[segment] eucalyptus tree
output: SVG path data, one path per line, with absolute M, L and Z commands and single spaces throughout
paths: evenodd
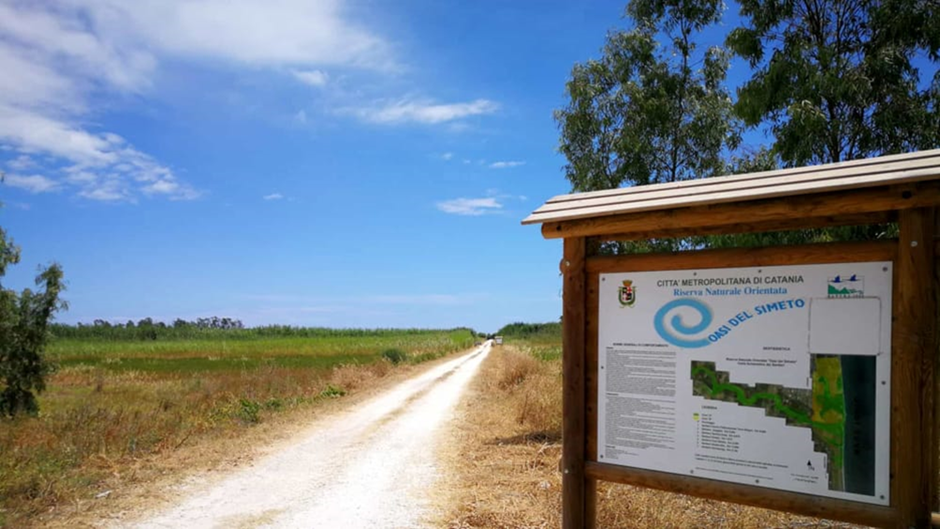
M 733 115 L 731 96 L 724 84 L 731 55 L 720 45 L 701 50 L 696 42 L 703 30 L 721 20 L 723 6 L 719 0 L 633 0 L 627 5 L 626 14 L 633 28 L 609 33 L 601 57 L 574 66 L 566 88 L 568 104 L 554 113 L 561 132 L 560 149 L 567 159 L 565 173 L 574 191 L 589 191 L 713 176 L 726 170 L 723 154 L 738 147 L 740 125 Z
M 940 3 L 932 0 L 739 0 L 744 25 L 731 31 L 726 42 L 733 51 L 751 64 L 752 76 L 739 91 L 735 110 L 749 127 L 768 123 L 774 137 L 773 148 L 787 167 L 839 161 L 938 147 L 940 143 L 940 74 L 936 69 L 940 44 Z

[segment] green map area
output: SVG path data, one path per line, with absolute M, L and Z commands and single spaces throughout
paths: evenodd
M 743 406 L 763 408 L 768 416 L 784 418 L 788 426 L 811 428 L 815 451 L 827 454 L 828 460 L 829 490 L 845 491 L 844 468 L 845 406 L 842 371 L 839 357 L 828 355 L 811 355 L 812 390 L 787 388 L 780 385 L 758 383 L 754 385 L 737 384 L 731 383 L 729 372 L 717 371 L 714 362 L 692 361 L 691 376 L 693 383 L 693 394 L 707 399 L 733 402 Z
M 844 287 L 841 288 L 835 287 L 831 284 L 828 287 L 828 295 L 831 297 L 842 297 L 859 296 L 863 293 L 861 290 L 852 288 Z

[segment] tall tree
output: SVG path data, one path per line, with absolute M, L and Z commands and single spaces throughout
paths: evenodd
M 717 0 L 632 0 L 625 13 L 633 23 L 634 29 L 609 33 L 601 58 L 575 65 L 567 85 L 568 104 L 554 114 L 561 132 L 560 150 L 568 160 L 565 171 L 574 191 L 588 191 L 712 176 L 724 171 L 723 152 L 736 147 L 739 141 L 739 126 L 733 115 L 730 95 L 723 86 L 729 62 L 729 54 L 720 46 L 698 51 L 695 41 L 703 29 L 720 20 L 723 3 Z M 659 45 L 660 36 L 668 44 Z
M 735 109 L 749 127 L 768 122 L 775 137 L 774 149 L 786 166 L 833 162 L 940 146 L 940 73 L 933 72 L 923 78 L 916 63 L 936 63 L 940 49 L 940 4 L 933 0 L 739 0 L 745 25 L 732 31 L 726 42 L 755 69 L 751 79 L 740 89 Z
M 44 288 L 37 293 L 25 288 L 21 293 L 5 288 L 0 282 L 0 415 L 13 416 L 22 412 L 33 414 L 38 411 L 38 404 L 34 394 L 45 390 L 45 378 L 51 371 L 51 366 L 42 354 L 48 337 L 48 327 L 55 312 L 66 307 L 66 303 L 58 298 L 64 288 L 62 270 L 56 263 L 40 271 L 36 279 L 36 285 Z M 7 267 L 20 261 L 20 250 L 8 239 L 4 230 L 0 227 L 0 281 L 5 274 Z

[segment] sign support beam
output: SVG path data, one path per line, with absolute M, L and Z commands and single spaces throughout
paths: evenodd
M 934 397 L 935 399 L 937 352 L 937 305 L 933 243 L 935 232 L 935 211 L 932 207 L 900 211 L 899 216 L 899 240 L 896 276 L 896 299 L 893 367 L 894 389 L 892 407 L 895 414 L 892 443 L 894 456 L 892 465 L 894 491 L 900 517 L 899 527 L 930 527 L 932 512 L 936 504 L 937 489 L 936 485 L 938 449 Z
M 561 269 L 564 278 L 563 295 L 563 427 L 562 480 L 563 529 L 585 529 L 585 434 L 586 430 L 585 411 L 585 317 L 586 295 L 585 291 L 586 275 L 585 269 L 586 241 L 583 237 L 565 239 Z

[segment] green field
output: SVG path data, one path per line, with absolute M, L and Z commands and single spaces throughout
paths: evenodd
M 318 403 L 368 386 L 400 365 L 418 363 L 470 348 L 476 339 L 470 329 L 434 330 L 343 330 L 282 328 L 214 330 L 183 333 L 167 328 L 143 335 L 135 331 L 57 327 L 45 355 L 59 367 L 49 379 L 47 390 L 39 396 L 40 416 L 0 421 L 0 527 L 42 524 L 42 514 L 92 499 L 101 489 L 124 486 L 128 481 L 126 468 L 136 467 L 141 459 L 171 458 L 176 450 L 219 436 L 230 437 L 278 413 Z
M 319 337 L 285 336 L 246 336 L 233 339 L 226 335 L 197 338 L 154 340 L 111 340 L 66 338 L 53 340 L 46 351 L 47 357 L 63 368 L 75 366 L 96 366 L 112 371 L 134 370 L 164 372 L 182 372 L 253 369 L 266 365 L 289 367 L 329 367 L 340 364 L 370 362 L 378 358 L 383 350 L 394 348 L 403 350 L 414 358 L 426 353 L 437 353 L 467 346 L 473 341 L 468 330 L 447 331 L 413 331 L 397 333 L 382 332 L 371 335 L 356 334 Z

